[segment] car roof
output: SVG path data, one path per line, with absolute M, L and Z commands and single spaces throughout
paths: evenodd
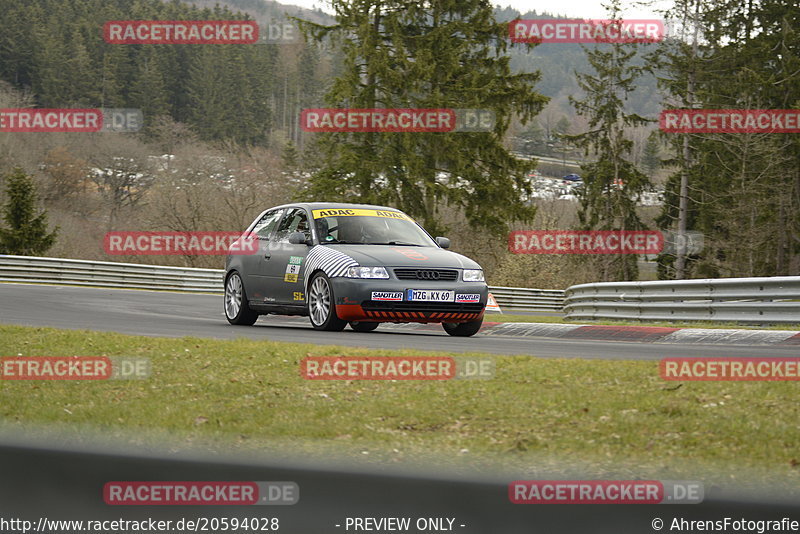
M 274 209 L 288 207 L 302 207 L 310 210 L 323 209 L 354 208 L 360 208 L 395 211 L 402 211 L 398 209 L 391 207 L 367 204 L 346 203 L 324 202 L 301 202 L 297 203 L 291 203 L 273 207 L 267 209 Z

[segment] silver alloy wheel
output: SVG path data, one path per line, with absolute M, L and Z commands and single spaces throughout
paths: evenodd
M 225 311 L 227 318 L 232 320 L 236 318 L 241 308 L 242 300 L 242 283 L 238 274 L 234 274 L 230 276 L 226 285 L 225 294 Z
M 324 324 L 330 313 L 330 289 L 326 280 L 321 275 L 313 281 L 309 297 L 309 311 L 313 324 L 319 326 Z

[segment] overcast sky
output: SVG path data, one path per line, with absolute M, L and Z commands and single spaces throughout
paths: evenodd
M 503 0 L 492 3 L 505 7 L 510 6 L 523 13 L 529 10 L 535 10 L 540 13 L 545 12 L 577 18 L 605 18 L 606 14 L 605 10 L 602 6 L 604 0 L 561 0 L 556 2 L 537 0 Z M 626 7 L 622 15 L 626 18 L 659 18 L 652 7 Z M 282 3 L 296 5 L 307 8 L 320 8 L 324 11 L 329 11 L 327 2 L 323 0 L 278 0 Z M 625 7 L 640 3 L 634 0 L 624 2 Z M 663 0 L 656 0 L 658 5 L 663 6 L 667 3 Z

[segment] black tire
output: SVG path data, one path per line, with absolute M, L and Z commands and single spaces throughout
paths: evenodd
M 259 314 L 249 308 L 247 297 L 241 276 L 238 272 L 232 271 L 226 279 L 224 297 L 224 310 L 226 318 L 230 324 L 239 325 L 251 326 L 257 321 Z
M 475 321 L 460 323 L 441 323 L 444 329 L 450 336 L 467 337 L 472 336 L 478 332 L 482 326 L 483 318 Z
M 370 332 L 375 330 L 379 326 L 379 322 L 357 321 L 353 321 L 355 322 L 350 322 L 350 326 L 354 331 L 359 332 Z
M 313 327 L 318 330 L 333 331 L 342 331 L 346 326 L 348 322 L 338 318 L 336 313 L 334 292 L 330 280 L 323 272 L 318 272 L 311 280 L 306 295 L 307 307 L 310 321 Z

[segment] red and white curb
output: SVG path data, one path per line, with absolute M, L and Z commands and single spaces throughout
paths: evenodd
M 800 347 L 800 331 L 729 329 L 683 328 L 629 325 L 598 325 L 551 323 L 503 323 L 484 321 L 480 334 L 491 336 L 514 337 L 538 337 L 545 338 L 646 343 L 734 345 L 787 345 Z M 381 323 L 377 331 L 395 331 L 424 334 L 443 334 L 442 325 L 437 323 Z M 304 317 L 282 318 L 298 326 L 307 326 L 308 320 Z
M 494 336 L 537 337 L 592 340 L 625 341 L 644 343 L 703 344 L 756 345 L 800 345 L 800 331 L 725 329 L 683 328 L 644 326 L 591 325 L 551 323 L 501 323 L 485 322 L 481 333 Z

